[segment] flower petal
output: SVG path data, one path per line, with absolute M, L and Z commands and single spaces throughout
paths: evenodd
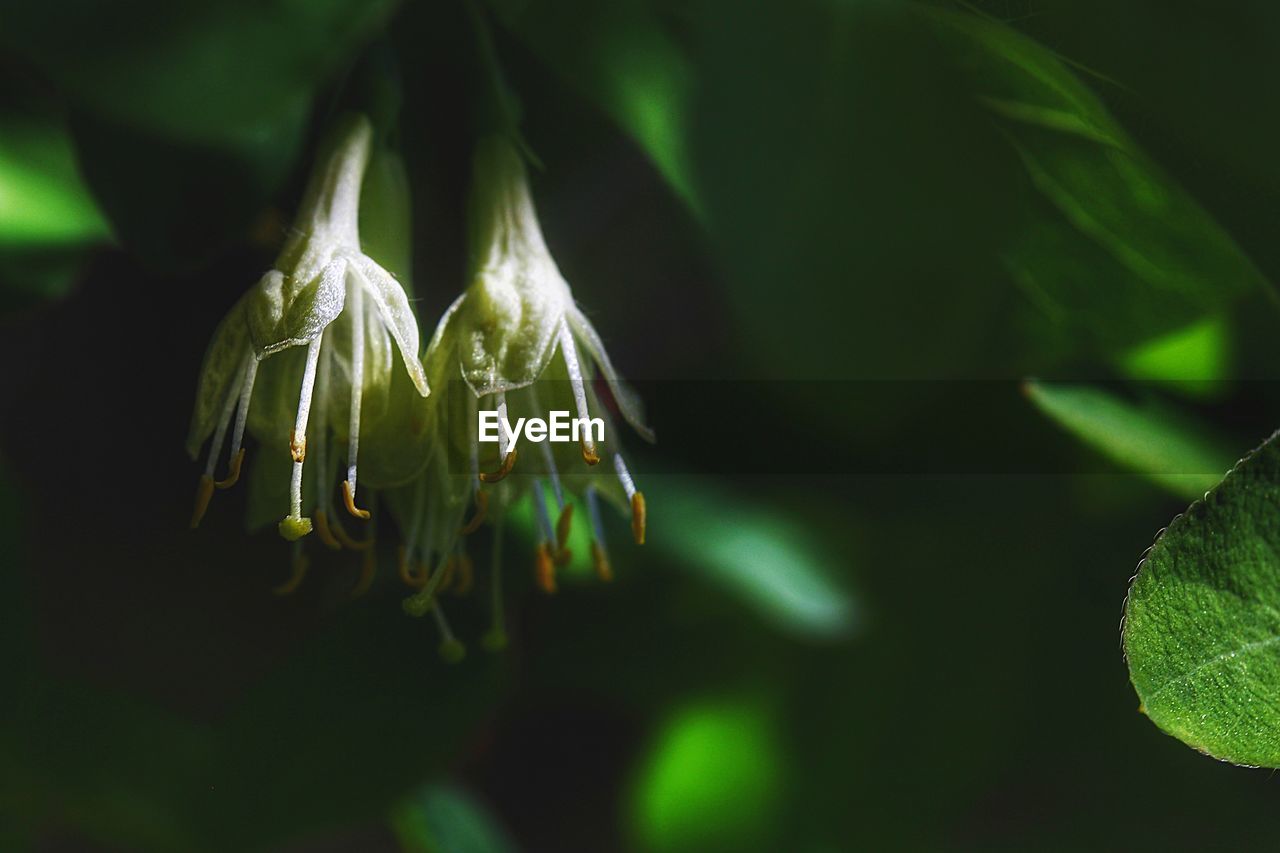
M 575 306 L 567 314 L 566 319 L 571 329 L 601 371 L 623 417 L 642 438 L 651 443 L 657 441 L 654 432 L 646 423 L 643 404 L 639 397 L 620 377 L 609 359 L 602 340 L 590 322 Z
M 250 292 L 247 305 L 248 324 L 256 355 L 261 358 L 289 347 L 306 345 L 318 337 L 329 324 L 341 314 L 345 301 L 346 258 L 338 257 L 324 265 L 319 275 L 299 283 L 295 277 L 273 270 L 264 275 Z
M 426 397 L 430 392 L 425 373 L 418 356 L 419 336 L 417 323 L 405 291 L 394 277 L 366 255 L 353 255 L 350 260 L 361 284 L 376 306 L 383 324 L 396 342 L 406 369 L 420 395 Z
M 221 321 L 216 329 L 203 361 L 192 418 L 186 443 L 186 449 L 193 459 L 199 454 L 200 447 L 214 430 L 228 391 L 235 379 L 237 371 L 242 370 L 244 355 L 250 346 L 249 331 L 245 314 L 246 297 L 241 297 Z

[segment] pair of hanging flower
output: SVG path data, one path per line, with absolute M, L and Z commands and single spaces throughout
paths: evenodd
M 464 655 L 439 606 L 438 592 L 470 588 L 472 571 L 462 540 L 487 522 L 494 527 L 493 628 L 484 641 L 493 648 L 504 646 L 498 567 L 503 515 L 526 495 L 532 501 L 539 539 L 534 564 L 540 587 L 554 592 L 556 566 L 565 564 L 573 508 L 565 492 L 580 496 L 590 515 L 592 558 L 602 580 L 612 577 L 599 514 L 601 497 L 630 513 L 634 539 L 644 543 L 645 504 L 613 440 L 600 447 L 586 433 L 579 447 L 542 441 L 529 459 L 510 446 L 478 442 L 477 411 L 545 417 L 553 409 L 574 410 L 578 417 L 608 417 L 591 385 L 595 370 L 602 374 L 623 418 L 650 441 L 639 402 L 616 375 L 597 333 L 578 308 L 543 240 L 518 146 L 500 134 L 479 141 L 474 160 L 469 285 L 442 317 L 421 360 L 418 327 L 404 286 L 375 257 L 379 234 L 360 234 L 362 206 L 368 219 L 387 219 L 387 211 L 369 211 L 366 176 L 387 152 L 376 150 L 373 127 L 364 116 L 350 116 L 337 125 L 311 177 L 297 220 L 273 269 L 236 303 L 216 331 L 204 361 L 187 446 L 194 459 L 212 435 L 191 523 L 197 527 L 216 489 L 230 488 L 242 474 L 246 428 L 267 453 L 292 461 L 287 512 L 277 529 L 293 546 L 293 576 L 278 591 L 291 592 L 303 578 L 307 564 L 301 540 L 313 531 L 326 546 L 364 550 L 365 561 L 357 592 L 368 588 L 375 566 L 373 536 L 351 537 L 334 511 L 336 491 L 348 515 L 372 525 L 370 510 L 360 508 L 358 483 L 381 490 L 402 533 L 398 575 L 416 591 L 404 603 L 412 615 L 434 614 L 442 636 L 441 654 L 452 661 Z M 345 467 L 330 450 L 330 441 L 346 441 Z M 214 471 L 225 446 L 229 473 L 218 481 Z M 556 520 L 547 506 L 547 485 L 556 504 Z

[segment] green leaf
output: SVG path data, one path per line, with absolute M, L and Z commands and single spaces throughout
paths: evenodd
M 110 228 L 81 177 L 70 138 L 64 128 L 55 122 L 6 114 L 0 122 L 0 248 L 7 251 L 78 247 L 108 240 L 111 236 Z
M 1140 565 L 1125 607 L 1124 646 L 1132 680 L 1146 714 L 1162 729 L 1208 755 L 1238 764 L 1280 767 L 1280 443 L 1275 435 L 1236 466 L 1218 486 L 1176 518 L 1158 539 Z
M 317 0 L 265 4 L 244 0 L 192 4 L 150 0 L 135 3 L 106 5 L 90 0 L 52 0 L 46 3 L 6 4 L 0 15 L 0 43 L 62 87 L 77 103 L 120 124 L 191 141 L 231 143 L 242 148 L 280 125 L 282 116 L 300 117 L 307 111 L 314 90 L 344 66 L 394 9 L 395 0 Z
M 855 604 L 833 577 L 838 558 L 822 552 L 817 535 L 794 522 L 785 511 L 754 504 L 698 479 L 651 476 L 644 481 L 649 519 L 648 545 L 674 558 L 674 563 L 731 594 L 781 629 L 797 634 L 818 637 L 838 637 L 846 634 L 858 624 Z
M 447 784 L 432 784 L 414 792 L 393 808 L 391 823 L 405 853 L 507 853 L 516 849 L 503 830 L 485 807 L 461 787 Z
M 1128 346 L 1194 321 L 1267 282 L 1249 258 L 1208 213 L 1137 147 L 1097 98 L 1056 55 L 1018 32 L 975 15 L 931 11 L 930 16 L 977 98 L 987 106 L 1014 147 L 1041 202 L 1030 205 L 1025 226 L 1003 254 L 1014 277 L 1055 321 L 1071 324 L 1081 340 L 1102 349 Z
M 1213 316 L 1146 342 L 1122 354 L 1118 365 L 1127 377 L 1138 380 L 1163 382 L 1190 398 L 1212 398 L 1228 377 L 1232 363 L 1231 330 L 1225 317 Z
M 762 844 L 777 814 L 783 788 L 783 748 L 769 714 L 754 702 L 702 702 L 677 710 L 657 734 L 641 767 L 633 793 L 632 822 L 638 849 L 657 851 L 724 849 L 769 849 Z
M 1134 403 L 1100 388 L 1084 385 L 1039 382 L 1032 380 L 1023 385 L 1026 395 L 1038 409 L 1081 440 L 1118 464 L 1131 469 L 1180 496 L 1196 498 L 1216 484 L 1237 456 L 1230 448 L 1230 444 L 1180 413 L 1152 399 Z

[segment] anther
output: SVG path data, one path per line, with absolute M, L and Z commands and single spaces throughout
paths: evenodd
M 400 579 L 408 586 L 415 589 L 421 589 L 426 585 L 427 579 L 426 572 L 416 570 L 412 565 L 405 548 L 401 546 L 398 551 L 398 557 L 397 568 Z
M 598 541 L 592 541 L 592 552 L 593 562 L 596 574 L 599 580 L 606 582 L 612 581 L 613 577 L 612 569 L 606 552 L 602 544 Z
M 564 551 L 572 528 L 573 504 L 567 502 L 562 509 L 556 524 L 556 546 L 558 551 Z
M 292 575 L 286 582 L 274 588 L 273 592 L 280 597 L 293 593 L 301 584 L 308 570 L 308 561 L 304 553 L 299 550 L 294 555 L 292 562 Z
M 504 479 L 511 471 L 516 461 L 517 451 L 513 448 L 507 453 L 499 470 L 494 472 L 480 472 L 479 477 L 480 481 L 486 483 L 495 483 Z
M 645 541 L 646 527 L 646 506 L 643 492 L 635 491 L 631 497 L 631 525 L 634 539 L 637 545 L 643 545 Z
M 376 573 L 376 550 L 371 547 L 364 552 L 362 559 L 360 576 L 350 595 L 353 599 L 363 596 L 371 586 Z
M 470 557 L 465 554 L 460 554 L 457 559 L 456 576 L 453 585 L 453 594 L 461 596 L 466 595 L 472 588 L 474 581 L 474 565 Z
M 462 535 L 470 535 L 476 532 L 481 526 L 487 517 L 488 503 L 489 498 L 487 492 L 477 491 L 475 496 L 476 510 L 472 518 L 464 524 L 460 531 Z
M 196 529 L 206 513 L 214 491 L 215 483 L 211 476 L 205 474 L 200 477 L 197 490 L 194 508 L 190 524 L 190 529 Z
M 223 480 L 213 483 L 217 488 L 223 490 L 230 488 L 235 485 L 239 478 L 245 454 L 245 450 L 242 446 L 231 459 L 227 477 Z
M 370 511 L 356 507 L 354 500 L 354 488 L 352 484 L 349 480 L 344 480 L 342 487 L 342 492 L 345 506 L 347 510 L 352 516 L 365 520 L 370 519 Z
M 327 547 L 333 550 L 340 550 L 342 546 L 340 542 L 335 537 L 330 527 L 325 510 L 316 510 L 313 514 L 314 529 L 322 543 Z
M 555 564 L 549 552 L 549 546 L 545 543 L 540 543 L 537 547 L 535 559 L 535 578 L 540 588 L 547 593 L 556 593 L 556 573 Z
M 588 465 L 594 466 L 600 461 L 599 456 L 595 449 L 594 445 L 585 438 L 581 440 L 581 451 L 584 462 Z
M 340 523 L 336 517 L 330 521 L 326 517 L 330 530 L 343 548 L 360 551 L 367 550 L 371 544 L 371 539 L 356 540 L 346 533 L 345 529 Z

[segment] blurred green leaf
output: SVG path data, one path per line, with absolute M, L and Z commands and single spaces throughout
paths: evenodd
M 785 785 L 783 763 L 784 750 L 769 714 L 756 703 L 718 701 L 695 704 L 678 709 L 665 723 L 649 747 L 635 783 L 632 807 L 632 827 L 639 849 L 657 851 L 767 849 Z
M 1032 205 L 1027 224 L 1003 255 L 1015 278 L 1054 321 L 1071 325 L 1082 341 L 1102 348 L 1127 346 L 1197 320 L 1252 289 L 1268 286 L 1259 270 L 1215 220 L 1137 147 L 1092 93 L 1059 57 L 1014 30 L 976 15 L 929 11 L 944 45 L 949 48 L 977 98 L 990 109 L 1018 153 L 1031 182 L 1047 205 Z
M 835 556 L 823 553 L 819 534 L 796 523 L 786 511 L 756 505 L 699 479 L 650 476 L 645 482 L 650 531 L 646 545 L 673 557 L 673 565 L 686 570 L 730 594 L 780 628 L 803 636 L 834 637 L 845 635 L 856 626 L 858 614 L 854 603 L 835 578 L 836 559 L 847 561 L 850 555 Z
M 1142 381 L 1159 381 L 1194 399 L 1214 397 L 1229 373 L 1232 358 L 1230 329 L 1226 317 L 1213 316 L 1153 339 L 1122 354 L 1119 361 L 1120 369 L 1130 378 Z
M 408 796 L 393 809 L 391 823 L 405 853 L 507 853 L 516 849 L 489 811 L 463 789 L 454 785 L 435 784 L 425 786 Z
M 1140 474 L 1177 495 L 1194 499 L 1219 482 L 1238 455 L 1232 451 L 1229 442 L 1181 413 L 1152 399 L 1131 402 L 1100 388 L 1084 385 L 1028 381 L 1024 386 L 1025 393 L 1038 409 L 1084 442 L 1115 462 Z
M 55 122 L 6 114 L 0 121 L 0 250 L 6 251 L 77 247 L 109 240 L 111 236 L 110 228 L 81 177 L 70 137 L 62 126 Z
M 1171 522 L 1140 565 L 1125 607 L 1124 646 L 1133 683 L 1146 714 L 1162 729 L 1208 755 L 1238 764 L 1280 767 L 1280 453 L 1280 443 L 1274 435 L 1229 473 L 1219 486 Z
M 0 13 L 0 43 L 65 89 L 77 103 L 121 125 L 188 140 L 242 146 L 266 139 L 286 116 L 305 116 L 314 90 L 340 70 L 394 9 L 396 0 L 294 0 L 267 4 L 245 0 L 222 0 L 199 3 L 160 0 L 106 5 L 90 0 L 53 0 L 43 3 L 5 4 Z

